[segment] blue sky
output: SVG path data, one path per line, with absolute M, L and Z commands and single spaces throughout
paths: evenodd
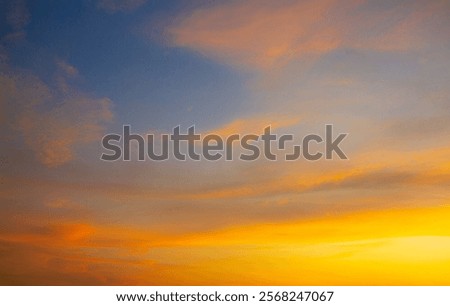
M 32 3 L 28 9 L 31 16 L 26 27 L 26 40 L 6 44 L 10 51 L 10 60 L 14 66 L 31 70 L 43 80 L 51 82 L 57 68 L 55 61 L 62 60 L 74 66 L 78 70 L 80 77 L 72 81 L 78 88 L 96 96 L 105 96 L 112 100 L 118 117 L 117 126 L 130 122 L 138 129 L 170 129 L 177 124 L 185 126 L 194 124 L 205 129 L 211 128 L 218 123 L 224 123 L 244 110 L 241 102 L 247 97 L 243 87 L 244 79 L 242 75 L 224 65 L 216 63 L 195 53 L 178 48 L 172 48 L 158 42 L 147 39 L 148 27 L 163 14 L 174 14 L 178 5 L 175 1 L 169 7 L 165 1 L 150 2 L 134 11 L 109 12 L 98 8 L 92 1 L 69 2 L 59 2 L 49 1 L 49 3 Z M 13 29 L 5 23 L 2 27 L 4 35 Z M 8 3 L 3 3 L 3 13 L 8 12 Z

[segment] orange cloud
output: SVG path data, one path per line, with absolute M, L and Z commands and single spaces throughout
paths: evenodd
M 443 4 L 431 1 L 425 5 L 413 3 L 407 10 L 402 4 L 384 9 L 368 9 L 365 2 L 356 0 L 344 1 L 327 0 L 311 1 L 275 1 L 269 0 L 228 2 L 198 8 L 187 14 L 181 16 L 165 30 L 170 42 L 174 45 L 195 50 L 208 57 L 228 63 L 238 67 L 265 69 L 283 65 L 294 59 L 312 59 L 339 48 L 361 48 L 382 51 L 397 51 L 406 50 L 417 46 L 424 34 L 420 28 L 442 8 Z
M 55 167 L 63 164 L 73 159 L 75 155 L 74 150 L 77 145 L 89 143 L 101 138 L 105 124 L 112 120 L 111 102 L 108 98 L 95 99 L 81 93 L 65 84 L 63 89 L 52 89 L 46 84 L 37 78 L 30 76 L 25 76 L 21 73 L 11 73 L 0 76 L 0 106 L 5 117 L 0 117 L 6 123 L 6 127 L 14 132 L 18 130 L 22 132 L 25 142 L 35 153 L 38 160 L 49 167 Z M 59 67 L 71 75 L 76 74 L 76 69 L 64 62 L 58 62 Z
M 332 0 L 321 0 L 319 1 L 286 2 L 280 1 L 256 1 L 234 2 L 198 9 L 182 18 L 176 23 L 168 28 L 167 32 L 175 45 L 186 47 L 196 50 L 208 56 L 238 65 L 242 65 L 265 68 L 276 64 L 285 62 L 300 55 L 317 55 L 334 49 L 341 44 L 342 37 L 336 28 L 332 27 L 326 16 L 327 11 L 335 5 L 336 1 Z
M 78 71 L 75 67 L 65 61 L 61 60 L 57 60 L 56 63 L 59 69 L 67 75 L 71 77 L 77 76 L 79 72 Z
M 223 139 L 233 134 L 237 134 L 241 135 L 246 134 L 253 134 L 260 135 L 264 132 L 264 128 L 270 125 L 273 130 L 280 128 L 292 126 L 299 123 L 300 119 L 292 116 L 281 115 L 275 114 L 270 115 L 265 115 L 257 116 L 246 118 L 239 118 L 232 121 L 222 126 L 212 130 L 202 133 L 205 134 L 213 134 L 221 136 Z
M 110 110 L 111 101 L 108 99 L 92 99 L 81 97 L 68 99 L 58 106 L 46 112 L 37 111 L 33 109 L 24 113 L 19 120 L 19 128 L 24 134 L 26 143 L 31 147 L 36 154 L 38 159 L 44 164 L 50 167 L 58 166 L 67 162 L 74 158 L 74 146 L 79 144 L 88 143 L 101 138 L 103 131 L 103 122 L 109 122 L 112 118 L 112 114 Z
M 36 285 L 40 284 L 147 285 L 151 284 L 246 285 L 264 284 L 277 285 L 377 285 L 381 284 L 448 285 L 449 259 L 450 251 L 449 244 L 450 228 L 447 221 L 450 216 L 449 206 L 435 208 L 397 209 L 358 212 L 274 223 L 260 223 L 249 226 L 235 226 L 219 230 L 177 234 L 163 234 L 131 226 L 105 225 L 84 221 L 69 220 L 59 224 L 52 220 L 38 231 L 12 234 L 0 233 L 0 247 L 7 248 L 9 257 L 0 254 L 1 283 Z M 46 220 L 34 220 L 42 225 Z

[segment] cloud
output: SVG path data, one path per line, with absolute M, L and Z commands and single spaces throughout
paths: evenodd
M 5 72 L 0 74 L 0 108 L 1 112 L 0 117 L 0 122 L 4 123 L 8 128 L 13 128 L 16 123 L 16 120 L 19 113 L 28 108 L 34 107 L 44 101 L 48 100 L 51 96 L 49 88 L 40 80 L 32 75 L 33 74 L 24 75 L 20 73 L 16 73 L 6 70 Z M 2 136 L 6 135 L 3 131 Z
M 75 158 L 75 150 L 77 146 L 95 141 L 101 138 L 105 125 L 112 120 L 113 114 L 111 110 L 112 102 L 106 98 L 93 98 L 73 88 L 64 88 L 64 90 L 49 86 L 36 77 L 19 72 L 11 71 L 0 76 L 0 106 L 3 115 L 0 119 L 13 131 L 20 131 L 23 136 L 26 145 L 32 150 L 39 161 L 46 166 L 53 167 L 59 166 Z M 65 73 L 73 74 L 77 71 L 74 67 L 64 64 Z M 3 136 L 8 135 L 4 131 Z
M 392 209 L 377 211 L 366 211 L 340 215 L 332 215 L 285 222 L 255 224 L 250 226 L 235 226 L 196 233 L 165 234 L 137 228 L 133 226 L 107 225 L 96 222 L 71 219 L 62 221 L 53 219 L 21 218 L 19 230 L 4 229 L 0 235 L 0 249 L 7 251 L 0 253 L 1 284 L 34 285 L 100 285 L 201 284 L 208 285 L 217 284 L 252 285 L 259 284 L 296 285 L 303 284 L 316 285 L 325 283 L 354 285 L 361 284 L 448 284 L 448 266 L 450 228 L 447 221 L 450 214 L 449 207 L 434 208 Z M 306 276 L 299 281 L 298 274 Z
M 55 285 L 120 284 L 153 283 L 148 276 L 157 276 L 165 266 L 147 257 L 147 252 L 153 248 L 167 245 L 176 237 L 132 226 L 115 225 L 110 222 L 100 222 L 94 218 L 91 209 L 86 213 L 80 213 L 82 204 L 65 197 L 51 198 L 40 206 L 39 201 L 36 196 L 28 201 L 28 207 L 24 208 L 17 201 L 9 202 L 2 198 L 2 203 L 12 204 L 0 206 L 1 213 L 3 217 L 1 222 L 2 230 L 0 234 L 0 258 L 0 284 L 51 284 Z M 160 278 L 155 278 L 154 284 L 160 283 Z
M 66 75 L 70 77 L 73 77 L 78 75 L 78 70 L 73 66 L 67 62 L 59 59 L 60 60 L 56 60 L 57 67 Z
M 436 1 L 418 5 L 415 1 L 407 8 L 400 4 L 373 9 L 374 3 L 354 0 L 344 1 L 327 0 L 311 1 L 275 1 L 267 0 L 253 1 L 234 1 L 201 7 L 180 16 L 166 28 L 166 34 L 171 44 L 192 49 L 208 57 L 239 67 L 266 69 L 284 65 L 293 60 L 300 59 L 313 59 L 340 48 L 353 48 L 383 51 L 403 51 L 418 46 L 423 33 L 421 27 L 431 18 L 435 18 L 436 13 L 445 5 Z
M 270 125 L 273 131 L 275 129 L 292 126 L 298 124 L 300 119 L 293 116 L 289 116 L 276 114 L 272 114 L 268 115 L 263 115 L 255 116 L 244 118 L 238 118 L 215 129 L 202 133 L 203 135 L 209 134 L 213 134 L 218 135 L 224 138 L 229 136 L 233 134 L 238 134 L 242 135 L 247 134 L 253 134 L 260 135 L 264 132 L 264 128 Z
M 143 5 L 148 1 L 146 0 L 99 0 L 97 6 L 101 9 L 109 13 L 123 12 L 132 11 Z
M 8 12 L 7 13 L 6 20 L 8 24 L 12 29 L 13 31 L 5 36 L 4 39 L 9 41 L 14 40 L 18 40 L 23 39 L 26 35 L 25 28 L 30 21 L 30 14 L 27 8 L 25 0 L 18 0 L 16 1 L 12 1 Z
M 92 142 L 101 138 L 104 129 L 102 123 L 109 122 L 112 118 L 112 114 L 110 110 L 111 101 L 108 99 L 93 99 L 82 97 L 75 97 L 63 101 L 62 104 L 48 111 L 43 112 L 35 110 L 31 110 L 23 114 L 19 121 L 19 128 L 23 133 L 26 142 L 33 150 L 40 161 L 47 166 L 52 167 L 61 165 L 73 159 L 75 145 Z
M 3 232 L 0 236 L 0 248 L 7 251 L 0 255 L 1 260 L 0 269 L 2 276 L 0 280 L 0 284 L 28 284 L 81 285 L 118 284 L 147 283 L 142 275 L 155 275 L 161 268 L 151 260 L 145 258 L 143 250 L 149 249 L 152 245 L 151 240 L 144 241 L 143 237 L 158 237 L 150 232 L 142 232 L 128 228 L 106 226 L 90 223 L 80 223 L 73 221 L 56 222 L 56 220 L 42 218 L 33 228 L 28 224 L 20 224 L 27 229 L 21 232 Z M 155 241 L 153 245 L 159 245 Z

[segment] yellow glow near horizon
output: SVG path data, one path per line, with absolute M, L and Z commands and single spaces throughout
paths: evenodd
M 307 284 L 322 285 L 369 285 L 449 284 L 450 266 L 450 225 L 447 221 L 450 216 L 450 207 L 395 210 L 352 213 L 348 215 L 282 224 L 261 224 L 196 235 L 178 240 L 174 246 L 161 248 L 151 251 L 152 259 L 174 266 L 177 273 L 165 276 L 168 283 L 219 284 L 250 285 L 254 284 L 289 285 Z

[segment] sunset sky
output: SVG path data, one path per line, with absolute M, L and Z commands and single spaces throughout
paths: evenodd
M 450 2 L 446 0 L 340 0 L 268 0 L 222 1 L 106 0 L 50 1 L 0 0 L 0 285 L 450 285 Z M 349 160 L 244 161 L 101 161 L 101 138 L 108 133 L 121 133 L 123 125 L 130 125 L 136 134 L 166 134 L 179 124 L 184 132 L 193 124 L 201 134 L 261 133 L 269 124 L 278 135 L 286 133 L 301 137 L 309 133 L 322 133 L 326 124 L 333 124 L 336 133 L 349 133 L 342 145 Z

